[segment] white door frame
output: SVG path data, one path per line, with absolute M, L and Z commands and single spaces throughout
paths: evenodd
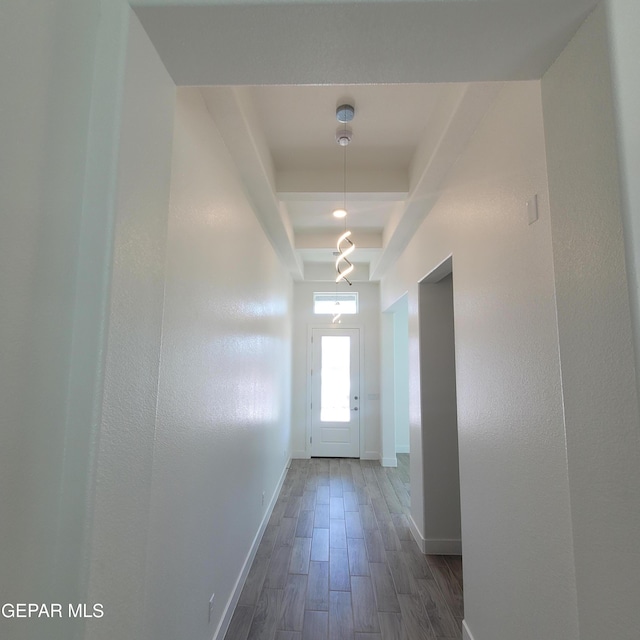
M 306 395 L 305 421 L 306 425 L 305 450 L 305 458 L 311 458 L 311 452 L 312 416 L 311 412 L 312 384 L 311 372 L 313 361 L 313 354 L 312 333 L 314 329 L 324 330 L 339 329 L 359 329 L 359 360 L 360 392 L 359 411 L 360 415 L 359 428 L 360 459 L 364 459 L 365 430 L 364 425 L 367 414 L 366 375 L 364 353 L 364 325 L 357 323 L 341 323 L 337 325 L 330 323 L 314 323 L 307 325 Z

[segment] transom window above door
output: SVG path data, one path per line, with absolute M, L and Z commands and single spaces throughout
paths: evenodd
M 331 315 L 335 314 L 338 308 L 342 315 L 358 314 L 358 292 L 352 292 L 347 293 L 339 292 L 332 293 L 328 292 L 314 292 L 313 303 L 313 310 L 314 314 L 325 315 Z

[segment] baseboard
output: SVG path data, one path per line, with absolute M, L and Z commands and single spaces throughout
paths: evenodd
M 460 539 L 424 539 L 424 553 L 428 554 L 445 555 L 462 555 L 462 545 Z
M 397 462 L 397 458 L 394 456 L 395 457 L 382 458 L 381 463 L 382 467 L 396 467 L 398 466 Z
M 422 535 L 411 514 L 408 516 L 409 522 L 410 530 L 419 548 L 424 555 L 425 552 L 425 540 Z
M 396 453 L 406 454 L 410 453 L 410 446 L 408 445 L 396 445 Z
M 411 532 L 418 546 L 423 554 L 446 555 L 462 555 L 462 545 L 460 539 L 432 539 L 424 538 L 411 514 L 408 519 Z
M 380 460 L 380 453 L 373 451 L 369 451 L 361 455 L 359 459 L 366 460 Z M 298 451 L 292 451 L 292 459 L 310 459 L 310 455 L 305 451 L 302 450 Z M 382 465 L 385 466 L 397 466 L 397 462 L 395 465 Z
M 462 635 L 463 640 L 474 640 L 474 638 L 469 629 L 466 620 L 463 620 L 462 623 L 463 637 Z
M 226 606 L 220 622 L 211 640 L 223 640 L 227 631 L 250 569 L 254 560 L 259 545 L 278 498 L 288 470 L 291 463 L 291 457 L 287 462 L 283 470 L 280 478 L 259 528 L 255 536 L 231 595 Z

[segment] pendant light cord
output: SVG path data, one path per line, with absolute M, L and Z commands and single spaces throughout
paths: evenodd
M 347 224 L 347 211 L 346 207 L 347 191 L 347 147 L 351 140 L 347 123 L 353 116 L 353 108 L 345 104 L 345 108 L 351 111 L 351 118 L 345 116 L 343 127 L 342 134 L 338 136 L 338 142 L 344 147 L 343 152 L 343 200 L 344 222 L 344 233 L 338 238 L 337 245 L 339 256 L 336 261 L 336 270 L 338 274 L 336 278 L 336 292 L 340 280 L 344 280 L 350 287 L 352 283 L 347 276 L 354 270 L 354 266 L 347 257 L 355 250 L 355 245 L 350 238 L 351 233 L 348 229 Z M 341 266 L 346 267 L 342 270 Z M 346 247 L 343 247 L 343 242 Z
M 347 145 L 345 145 L 343 149 L 343 208 L 346 214 L 347 210 L 346 207 L 347 187 L 347 173 L 346 169 L 347 157 Z M 344 220 L 344 226 L 345 232 L 347 229 L 347 215 L 345 215 Z M 347 133 L 347 126 L 345 122 L 344 127 L 345 137 Z

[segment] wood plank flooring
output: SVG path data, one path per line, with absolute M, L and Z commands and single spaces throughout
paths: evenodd
M 459 640 L 462 636 L 463 599 L 462 564 L 460 556 L 423 556 L 411 535 L 408 518 L 410 512 L 408 454 L 400 454 L 398 469 L 382 468 L 377 462 L 346 459 L 293 460 L 261 542 L 224 640 Z

